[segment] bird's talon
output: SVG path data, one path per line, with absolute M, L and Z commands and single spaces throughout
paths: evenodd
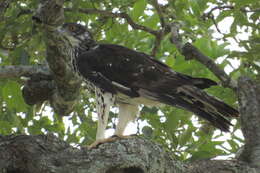
M 93 143 L 86 148 L 91 149 L 99 147 L 98 146 L 104 143 L 112 142 L 117 141 L 115 140 L 122 138 L 116 135 L 114 135 L 110 137 L 105 139 L 98 140 Z
M 120 136 L 114 134 L 114 135 L 111 136 L 111 138 L 120 138 Z

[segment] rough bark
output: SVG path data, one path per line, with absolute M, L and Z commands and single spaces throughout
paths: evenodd
M 56 87 L 52 76 L 49 67 L 46 65 L 31 65 L 33 66 L 27 65 L 11 65 L 9 66 L 1 66 L 0 69 L 0 78 L 5 79 L 12 79 L 25 77 L 24 80 L 24 85 L 22 89 L 23 98 L 28 105 L 34 105 L 40 103 L 41 103 L 47 100 L 51 100 L 51 99 Z
M 260 96 L 259 98 L 260 92 L 260 87 L 259 83 L 258 85 L 248 77 L 240 77 L 238 83 L 238 91 L 239 101 L 241 116 L 241 126 L 243 134 L 245 138 L 245 144 L 244 149 L 242 153 L 239 158 L 239 159 L 247 162 L 252 166 L 260 168 Z
M 245 163 L 233 160 L 226 161 L 208 160 L 199 161 L 184 164 L 171 158 L 169 154 L 164 151 L 160 146 L 142 138 L 123 139 L 110 143 L 104 143 L 93 149 L 88 149 L 84 147 L 80 149 L 71 146 L 53 135 L 42 135 L 32 136 L 21 135 L 17 136 L 4 136 L 0 137 L 0 173 L 12 173 L 17 172 L 36 173 L 44 173 L 48 172 L 57 173 L 71 173 L 75 172 L 94 173 L 162 173 L 217 173 L 256 173 L 256 169 L 248 167 Z
M 46 59 L 55 83 L 55 90 L 52 95 L 50 101 L 53 108 L 55 112 L 62 116 L 67 115 L 72 111 L 77 101 L 79 94 L 81 84 L 81 80 L 76 77 L 68 65 L 69 57 L 60 51 L 62 46 L 63 46 L 59 39 L 55 33 L 56 28 L 64 23 L 63 0 L 52 0 L 50 1 L 41 1 L 37 10 L 33 18 L 34 22 L 39 24 L 42 31 L 45 35 L 46 39 L 45 41 L 47 49 L 46 50 Z
M 45 33 L 45 41 L 47 49 L 46 52 L 46 58 L 48 65 L 37 68 L 36 66 L 6 66 L 0 67 L 0 78 L 15 78 L 23 76 L 29 77 L 23 88 L 23 96 L 27 104 L 32 105 L 48 100 L 56 113 L 62 116 L 69 115 L 72 111 L 75 105 L 78 100 L 81 84 L 81 80 L 78 79 L 67 65 L 68 57 L 64 56 L 59 50 L 59 42 L 53 33 L 54 30 L 64 22 L 63 7 L 63 0 L 42 0 L 39 5 L 39 7 L 36 11 L 33 17 L 35 24 L 37 23 L 42 32 Z M 5 1 L 0 4 L 1 15 L 7 7 L 11 1 Z

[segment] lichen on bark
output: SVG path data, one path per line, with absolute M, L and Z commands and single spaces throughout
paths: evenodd
M 22 135 L 0 136 L 0 173 L 22 172 L 33 173 L 44 173 L 48 172 L 57 173 L 71 173 L 75 172 L 80 173 L 130 173 L 204 173 L 256 173 L 257 169 L 249 167 L 247 163 L 245 162 L 234 160 L 203 160 L 187 163 L 178 161 L 172 158 L 169 153 L 165 152 L 161 146 L 150 141 L 139 137 L 118 140 L 114 142 L 101 144 L 97 148 L 89 149 L 83 146 L 81 149 L 73 147 L 53 135 L 49 134 L 50 135 L 40 135 L 32 136 Z

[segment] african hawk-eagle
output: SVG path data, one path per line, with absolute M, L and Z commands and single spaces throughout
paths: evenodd
M 170 67 L 148 55 L 122 46 L 111 44 L 100 44 L 95 41 L 88 30 L 82 25 L 74 23 L 67 23 L 58 29 L 59 34 L 61 34 L 66 45 L 66 50 L 63 50 L 71 57 L 71 67 L 79 76 L 83 78 L 90 90 L 96 94 L 96 106 L 98 117 L 98 126 L 96 140 L 105 139 L 104 135 L 109 115 L 110 107 L 115 104 L 119 107 L 119 120 L 114 134 L 121 137 L 128 123 L 135 119 L 139 112 L 138 106 L 143 104 L 149 106 L 156 106 L 164 104 L 181 108 L 190 111 L 212 123 L 212 125 L 224 131 L 228 131 L 230 123 L 227 117 L 234 117 L 238 116 L 238 111 L 230 106 L 203 91 L 203 89 L 217 84 L 213 81 L 205 78 L 196 78 L 173 71 Z

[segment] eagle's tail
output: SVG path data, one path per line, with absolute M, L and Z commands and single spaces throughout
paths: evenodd
M 235 109 L 223 102 L 214 97 L 207 94 L 207 93 L 196 87 L 188 85 L 183 85 L 185 86 L 180 86 L 177 91 L 178 94 L 164 94 L 160 95 L 160 100 L 165 103 L 170 105 L 175 106 L 186 109 L 203 118 L 207 120 L 213 124 L 216 127 L 222 130 L 223 131 L 229 131 L 229 126 L 232 125 L 229 120 L 228 117 L 237 117 L 239 116 L 239 112 Z

